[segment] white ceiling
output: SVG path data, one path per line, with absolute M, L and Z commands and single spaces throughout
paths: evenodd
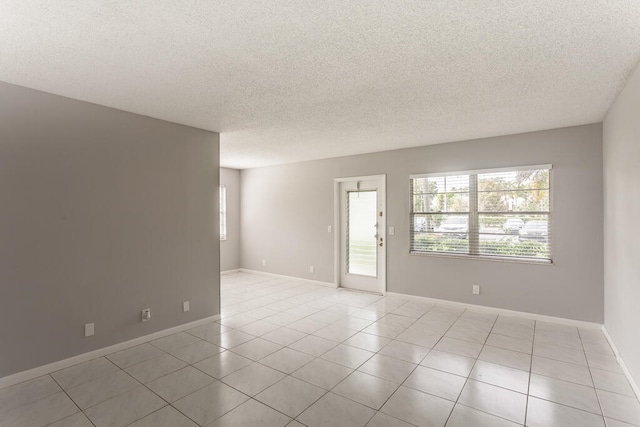
M 243 168 L 376 151 L 599 122 L 640 58 L 640 0 L 391 0 L 387 1 L 237 0 L 0 0 L 0 80 L 36 89 L 221 133 L 221 153 L 223 166 Z

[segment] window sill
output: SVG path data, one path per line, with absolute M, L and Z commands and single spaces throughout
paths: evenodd
M 495 257 L 484 255 L 469 255 L 465 254 L 443 253 L 415 252 L 410 252 L 410 256 L 423 256 L 428 257 L 449 258 L 482 261 L 513 263 L 523 264 L 544 265 L 550 266 L 554 265 L 553 260 L 542 259 L 538 260 L 529 258 L 517 258 Z

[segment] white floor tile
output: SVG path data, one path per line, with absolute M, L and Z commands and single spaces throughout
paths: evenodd
M 260 393 L 254 398 L 265 404 L 293 418 L 295 418 L 324 395 L 327 392 L 321 388 L 289 376 L 284 379 L 276 383 Z
M 532 373 L 529 394 L 532 396 L 558 403 L 578 409 L 601 415 L 601 411 L 596 394 L 595 389 L 585 386 L 539 375 Z
M 226 384 L 250 396 L 254 396 L 265 389 L 284 378 L 285 374 L 269 367 L 257 363 L 253 363 L 223 378 L 222 381 Z
M 143 386 L 140 386 L 136 388 L 90 408 L 85 411 L 85 415 L 89 418 L 96 427 L 119 427 L 126 426 L 133 422 L 142 418 L 166 405 L 163 400 Z
M 430 348 L 395 340 L 392 340 L 379 351 L 379 354 L 388 356 L 416 364 L 419 364 L 431 350 Z
M 403 385 L 407 387 L 437 396 L 455 402 L 458 398 L 466 382 L 466 378 L 445 372 L 421 366 L 419 366 L 407 379 Z
M 168 402 L 173 402 L 213 382 L 213 378 L 190 366 L 184 368 L 174 372 L 148 383 L 147 387 Z
M 445 427 L 516 427 L 521 425 L 502 418 L 465 406 L 461 404 L 456 404 L 450 417 Z
M 598 390 L 598 394 L 605 417 L 628 423 L 636 426 L 640 426 L 640 403 L 637 398 L 622 395 L 605 391 Z
M 114 397 L 127 391 L 137 387 L 141 384 L 125 372 L 119 370 L 113 373 L 101 377 L 67 390 L 67 393 L 80 409 L 84 410 L 99 403 Z
M 68 389 L 79 385 L 97 378 L 117 371 L 118 367 L 104 357 L 102 357 L 86 362 L 52 373 L 51 375 L 56 382 L 64 389 Z
M 337 426 L 346 427 L 364 427 L 375 414 L 374 410 L 363 405 L 337 395 L 328 393 L 319 400 L 299 416 L 298 420 L 302 423 L 310 427 L 333 427 Z
M 260 363 L 280 371 L 287 374 L 290 374 L 314 359 L 314 356 L 288 348 L 283 348 L 260 360 Z
M 509 367 L 526 371 L 530 371 L 532 356 L 528 354 L 486 345 L 485 345 L 477 359 L 489 362 Z
M 469 378 L 501 387 L 516 391 L 520 393 L 527 394 L 529 385 L 529 372 L 515 369 L 483 361 L 477 361 Z
M 421 365 L 435 369 L 440 370 L 461 376 L 467 377 L 471 371 L 476 360 L 474 359 L 435 350 L 433 350 L 422 360 Z
M 370 407 L 377 410 L 386 402 L 399 386 L 399 384 L 395 383 L 367 374 L 357 371 L 355 371 L 331 390 L 334 393 Z
M 221 291 L 222 319 L 180 332 L 0 390 L 0 427 L 41 426 L 56 427 L 127 426 L 140 427 L 249 426 L 260 425 L 277 427 L 354 426 L 382 427 L 433 426 L 513 427 L 526 421 L 528 426 L 563 426 L 608 427 L 640 427 L 640 405 L 601 331 L 487 313 L 392 296 L 383 297 L 327 288 L 301 280 L 237 273 L 222 277 Z
M 159 410 L 150 414 L 128 426 L 129 427 L 197 427 L 197 424 L 192 421 L 174 408 L 170 406 L 165 406 Z
M 514 422 L 520 424 L 524 424 L 527 398 L 526 395 L 498 387 L 473 380 L 469 380 L 463 390 L 458 402 L 464 405 Z
M 388 356 L 377 354 L 370 359 L 358 368 L 359 371 L 373 375 L 383 379 L 391 381 L 400 385 L 418 365 L 411 363 Z
M 533 355 L 531 372 L 537 374 L 583 385 L 589 386 L 593 386 L 591 375 L 588 367 L 555 360 L 536 356 Z
M 595 414 L 534 397 L 530 397 L 528 403 L 527 418 L 526 422 L 528 427 L 565 427 L 569 426 L 592 427 L 605 427 L 603 416 Z
M 375 353 L 341 344 L 321 356 L 324 359 L 339 364 L 343 365 L 352 369 L 356 369 L 374 355 Z
M 107 358 L 119 367 L 123 369 L 164 354 L 164 352 L 151 344 L 145 343 L 140 345 L 114 353 L 107 356 Z
M 249 397 L 218 381 L 216 381 L 211 384 L 175 402 L 173 406 L 188 417 L 202 426 L 209 424 L 249 399 Z
M 292 376 L 322 388 L 326 390 L 330 390 L 346 377 L 352 373 L 353 369 L 331 362 L 318 358 L 293 373 Z
M 39 427 L 47 425 L 67 417 L 79 411 L 78 408 L 64 392 L 59 392 L 28 404 L 16 407 L 7 411 L 0 412 L 0 427 Z
M 251 360 L 236 354 L 230 351 L 226 351 L 221 353 L 220 353 L 195 364 L 194 367 L 215 378 L 222 378 L 254 362 L 251 361 Z
M 31 380 L 8 387 L 0 389 L 0 414 L 7 411 L 23 405 L 29 404 L 62 391 L 61 389 L 49 375 L 45 375 Z
M 282 427 L 287 425 L 292 419 L 255 400 L 251 399 L 227 413 L 208 426 L 209 427 L 252 427 L 256 426 L 265 427 Z
M 454 406 L 453 402 L 425 393 L 405 387 L 400 387 L 392 396 L 382 408 L 381 412 L 414 425 L 427 427 L 436 426 L 444 426 Z
M 163 354 L 163 355 L 132 366 L 126 369 L 125 371 L 136 379 L 144 384 L 187 366 L 186 363 L 168 354 Z

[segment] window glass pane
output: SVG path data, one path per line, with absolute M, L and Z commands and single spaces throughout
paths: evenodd
M 219 186 L 219 222 L 220 240 L 226 240 L 227 236 L 226 237 L 227 232 L 226 219 L 226 186 Z
M 549 189 L 549 170 L 544 169 L 542 170 L 503 171 L 502 172 L 484 173 L 478 174 L 478 191 L 511 190 Z
M 551 259 L 550 246 L 551 235 L 550 224 L 550 170 L 544 169 L 504 171 L 451 176 L 433 176 L 412 179 L 411 252 L 455 253 L 506 258 Z
M 520 190 L 498 191 L 487 191 L 478 193 L 478 210 L 481 212 L 503 212 L 518 211 L 523 212 L 532 211 L 549 212 L 549 189 L 542 190 Z
M 348 212 L 347 231 L 347 273 L 371 276 L 377 276 L 377 240 L 376 236 L 377 212 L 377 191 L 353 191 L 348 193 L 348 204 L 347 208 Z
M 478 212 L 509 212 L 514 211 L 525 212 L 529 211 L 540 212 L 549 212 L 549 170 L 525 170 L 518 171 L 478 174 Z
M 419 178 L 413 180 L 413 212 L 469 212 L 469 175 L 460 175 L 458 176 L 452 176 Z
M 511 257 L 542 258 L 549 258 L 549 215 L 515 215 L 511 214 L 501 215 L 492 215 L 479 214 L 479 255 Z
M 469 228 L 468 215 L 432 214 L 425 215 L 414 215 L 413 219 L 414 225 L 413 234 L 412 251 L 438 252 L 455 253 L 468 253 L 469 249 Z

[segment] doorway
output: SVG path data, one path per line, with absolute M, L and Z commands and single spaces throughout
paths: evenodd
M 335 179 L 335 222 L 337 229 L 335 235 L 336 256 L 335 261 L 336 268 L 335 279 L 338 286 L 350 289 L 382 294 L 386 292 L 386 186 L 386 175 L 380 175 L 373 176 L 342 178 Z

